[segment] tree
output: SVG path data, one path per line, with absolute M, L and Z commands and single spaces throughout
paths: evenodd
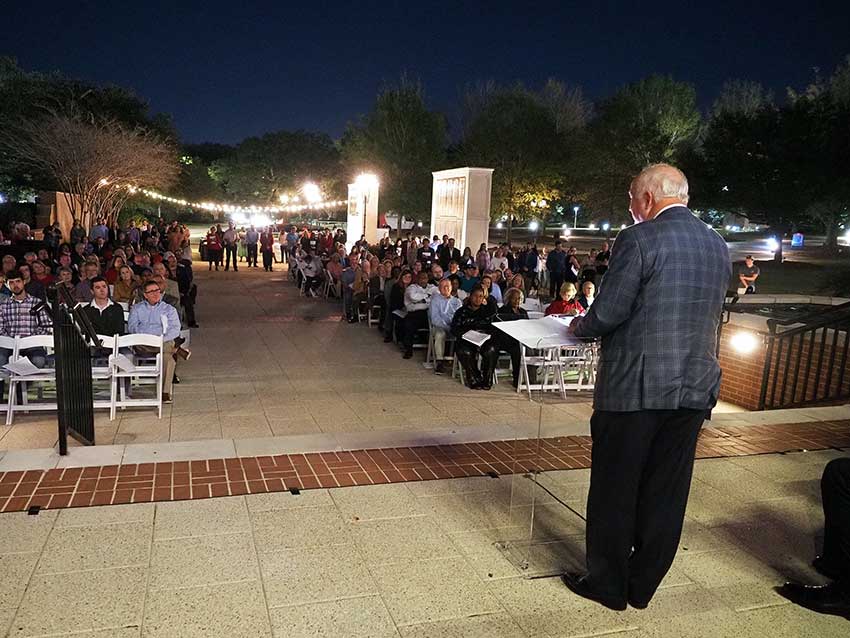
M 209 175 L 237 202 L 247 204 L 275 205 L 279 203 L 279 196 L 297 192 L 306 181 L 318 183 L 326 193 L 335 190 L 339 171 L 339 152 L 328 135 L 299 130 L 268 133 L 260 137 L 250 137 L 239 143 L 231 153 L 212 162 L 209 168 Z
M 342 153 L 347 170 L 352 175 L 366 170 L 377 173 L 381 181 L 380 199 L 382 208 L 395 211 L 409 218 L 422 220 L 428 217 L 431 201 L 432 171 L 440 169 L 445 161 L 446 129 L 445 119 L 442 114 L 428 110 L 421 85 L 402 77 L 397 85 L 384 88 L 379 94 L 371 111 L 356 123 L 349 124 L 341 141 Z
M 729 80 L 722 86 L 721 91 L 712 108 L 712 117 L 719 117 L 727 115 L 753 116 L 763 109 L 773 106 L 773 95 L 757 82 L 741 80 Z
M 558 195 L 558 185 L 563 176 L 563 161 L 565 145 L 558 133 L 555 112 L 547 102 L 521 86 L 498 88 L 491 84 L 478 86 L 468 90 L 465 97 L 464 132 L 460 154 L 469 164 L 494 168 L 491 214 L 495 220 L 506 214 L 508 219 L 507 238 L 510 242 L 513 220 L 528 218 L 533 212 L 531 201 L 555 199 Z
M 93 120 L 81 115 L 48 114 L 39 118 L 26 120 L 0 132 L 0 149 L 15 162 L 31 171 L 39 183 L 51 185 L 65 193 L 74 218 L 88 228 L 99 217 L 111 224 L 116 220 L 122 205 L 137 187 L 163 188 L 172 184 L 178 172 L 175 148 L 149 129 L 131 128 L 115 120 Z
M 706 188 L 700 197 L 701 204 L 762 218 L 782 235 L 791 227 L 802 222 L 813 221 L 822 225 L 827 235 L 827 249 L 837 250 L 837 232 L 840 222 L 847 218 L 850 201 L 850 181 L 846 168 L 850 160 L 850 101 L 846 93 L 850 64 L 848 60 L 827 79 L 818 77 L 802 91 L 789 90 L 786 102 L 778 106 L 763 98 L 759 107 L 753 99 L 725 99 L 723 108 L 716 109 L 709 123 L 701 150 Z M 774 259 L 782 260 L 781 247 Z M 758 95 L 758 91 L 750 90 L 748 96 Z
M 632 177 L 649 164 L 663 162 L 676 164 L 695 142 L 700 130 L 701 117 L 696 105 L 696 94 L 692 85 L 676 81 L 669 77 L 654 75 L 620 89 L 614 96 L 598 104 L 595 117 L 590 124 L 582 155 L 583 179 L 588 191 L 588 202 L 591 208 L 607 212 L 612 222 L 625 214 L 625 191 Z

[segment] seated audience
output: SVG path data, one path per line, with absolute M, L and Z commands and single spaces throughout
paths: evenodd
M 472 389 L 491 389 L 492 379 L 498 356 L 498 347 L 490 338 L 480 346 L 463 339 L 463 335 L 471 330 L 490 334 L 492 329 L 491 325 L 497 311 L 495 304 L 486 304 L 485 291 L 480 285 L 476 285 L 471 291 L 465 304 L 457 310 L 452 319 L 451 331 L 456 340 L 456 355 L 463 369 L 466 383 Z M 479 370 L 478 361 L 479 354 L 483 361 Z
M 416 282 L 405 288 L 404 299 L 406 314 L 404 321 L 403 339 L 404 351 L 403 358 L 408 359 L 412 357 L 414 341 L 418 330 L 427 328 L 428 316 L 428 310 L 431 296 L 437 293 L 437 289 L 429 283 L 429 275 L 427 271 L 422 271 L 417 274 Z
M 137 280 L 131 268 L 125 265 L 120 268 L 119 277 L 114 286 L 113 293 L 113 301 L 120 303 L 130 303 L 134 300 L 135 294 L 135 290 L 137 286 Z
M 163 301 L 160 285 L 155 281 L 146 281 L 143 287 L 144 301 L 131 306 L 127 325 L 127 329 L 130 334 L 144 333 L 163 337 L 163 391 L 162 398 L 164 402 L 170 403 L 175 372 L 176 368 L 174 340 L 179 337 L 181 326 L 179 317 L 174 307 Z M 150 347 L 139 347 L 138 352 L 148 354 L 152 354 L 155 350 Z
M 566 281 L 561 287 L 559 293 L 559 298 L 550 304 L 545 311 L 546 316 L 555 314 L 564 315 L 577 315 L 585 310 L 575 297 L 577 292 L 575 284 Z
M 6 273 L 6 283 L 12 295 L 0 304 L 0 335 L 11 337 L 24 337 L 47 334 L 51 332 L 51 320 L 43 301 L 28 294 L 26 290 L 22 276 L 18 270 L 12 270 Z M 31 348 L 21 351 L 20 355 L 28 357 L 35 366 L 40 368 L 45 366 L 47 362 L 47 353 L 44 348 Z M 0 368 L 7 363 L 12 354 L 12 350 L 0 348 Z M 0 395 L 2 395 L 4 380 L 0 377 Z
M 584 311 L 587 311 L 593 303 L 595 294 L 595 285 L 593 281 L 587 280 L 582 283 L 581 289 L 581 293 L 577 298 L 577 300 L 581 305 Z
M 402 341 L 402 326 L 406 315 L 405 304 L 405 289 L 412 283 L 413 277 L 411 271 L 407 270 L 401 272 L 396 282 L 392 287 L 390 294 L 388 309 L 388 319 L 390 324 L 385 334 L 384 342 L 391 342 L 394 334 L 397 341 Z
M 83 308 L 91 321 L 97 334 L 108 336 L 120 335 L 125 333 L 124 309 L 109 299 L 109 286 L 105 278 L 98 276 L 92 279 L 90 283 L 92 292 L 92 301 Z
M 447 279 L 442 279 L 438 285 L 439 294 L 432 295 L 429 304 L 429 315 L 430 325 L 433 336 L 435 365 L 434 370 L 435 374 L 444 374 L 445 343 L 447 335 L 451 328 L 451 322 L 456 311 L 462 306 L 462 302 L 457 297 L 452 295 L 452 283 Z

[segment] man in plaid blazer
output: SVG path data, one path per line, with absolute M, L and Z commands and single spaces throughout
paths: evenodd
M 698 434 L 706 415 L 717 401 L 721 374 L 716 355 L 717 329 L 731 275 L 731 261 L 725 241 L 688 210 L 688 182 L 680 170 L 665 164 L 649 166 L 634 179 L 630 188 L 630 210 L 636 224 L 619 232 L 601 288 L 585 317 L 574 320 L 569 329 L 578 337 L 602 337 L 601 358 L 596 380 L 591 431 L 593 442 L 591 480 L 587 511 L 587 575 L 565 574 L 564 581 L 572 591 L 614 609 L 645 608 L 672 563 L 679 542 L 689 489 Z

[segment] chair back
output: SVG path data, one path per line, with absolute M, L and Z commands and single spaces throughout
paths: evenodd
M 120 335 L 115 338 L 116 345 L 119 349 L 122 348 L 137 346 L 148 346 L 163 349 L 163 337 L 160 335 L 153 335 L 142 333 L 136 334 Z
M 54 349 L 54 340 L 53 335 L 34 335 L 26 337 L 15 337 L 15 355 L 17 356 L 21 351 L 33 348 L 39 348 Z

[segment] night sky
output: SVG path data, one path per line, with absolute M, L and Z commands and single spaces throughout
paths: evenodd
M 706 2 L 693 9 L 690 2 L 515 2 L 370 2 L 322 3 L 210 1 L 16 2 L 5 1 L 0 9 L 0 55 L 13 55 L 26 70 L 56 70 L 81 79 L 130 87 L 150 102 L 154 110 L 171 113 L 185 142 L 215 141 L 229 143 L 271 130 L 305 128 L 340 136 L 347 122 L 368 111 L 381 84 L 405 73 L 423 83 L 430 106 L 447 113 L 454 123 L 458 98 L 464 86 L 477 80 L 520 81 L 536 89 L 550 76 L 583 87 L 590 99 L 607 95 L 621 85 L 656 71 L 696 84 L 702 107 L 709 107 L 725 78 L 757 79 L 781 95 L 786 85 L 801 86 L 813 77 L 814 66 L 829 72 L 850 50 L 850 1 L 820 2 Z

